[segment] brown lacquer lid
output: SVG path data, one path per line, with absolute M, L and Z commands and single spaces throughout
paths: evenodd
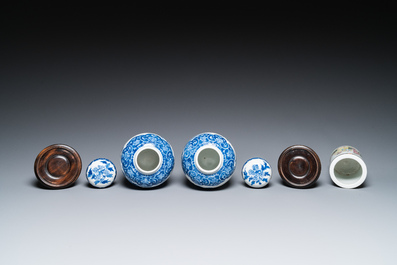
M 36 158 L 34 166 L 34 170 L 37 178 L 41 183 L 47 187 L 54 188 L 63 188 L 67 187 L 71 185 L 77 180 L 80 175 L 82 164 L 81 159 L 78 153 L 71 147 L 67 145 L 61 144 L 55 144 L 45 148 L 40 152 Z
M 278 163 L 278 167 L 279 173 L 282 179 L 289 185 L 293 187 L 300 188 L 304 188 L 308 187 L 312 185 L 316 182 L 320 175 L 321 171 L 321 163 L 319 158 L 317 154 L 310 148 L 306 146 L 302 145 L 295 145 L 289 147 L 283 151 L 279 158 Z

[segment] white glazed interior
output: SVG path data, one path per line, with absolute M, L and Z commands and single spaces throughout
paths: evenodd
M 163 160 L 163 158 L 161 152 L 152 144 L 145 144 L 135 152 L 133 160 L 134 165 L 139 172 L 146 175 L 150 175 L 156 173 L 160 168 L 162 164 Z
M 200 172 L 207 175 L 216 173 L 222 167 L 224 158 L 222 153 L 215 145 L 211 144 L 207 144 L 199 148 L 195 154 L 194 160 L 197 168 Z
M 341 187 L 346 188 L 355 188 L 361 185 L 365 181 L 367 174 L 367 168 L 363 160 L 359 157 L 355 155 L 349 154 L 345 154 L 337 157 L 332 161 L 329 169 L 331 178 L 335 184 Z

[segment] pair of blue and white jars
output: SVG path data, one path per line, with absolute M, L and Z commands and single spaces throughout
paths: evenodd
M 214 188 L 219 187 L 226 183 L 231 178 L 236 166 L 236 153 L 233 147 L 228 140 L 219 134 L 207 132 L 198 135 L 191 139 L 186 145 L 182 154 L 182 167 L 187 179 L 195 185 L 204 188 Z M 175 158 L 173 150 L 170 144 L 163 138 L 157 134 L 149 133 L 144 133 L 132 137 L 124 146 L 121 153 L 121 164 L 123 172 L 127 180 L 135 185 L 144 188 L 152 188 L 163 184 L 169 177 L 174 167 Z M 268 162 L 260 158 L 252 158 L 245 163 L 242 170 L 242 175 L 247 185 L 257 188 L 266 186 L 270 180 L 271 176 L 271 168 Z M 87 169 L 87 178 L 90 184 L 96 187 L 101 188 L 109 186 L 114 180 L 117 174 L 115 166 L 108 159 L 98 159 L 91 162 Z
M 224 184 L 231 178 L 236 166 L 236 153 L 232 146 L 223 136 L 213 133 L 203 133 L 196 136 L 187 143 L 182 154 L 182 168 L 187 178 L 195 185 L 205 188 L 215 188 Z M 175 159 L 171 145 L 164 139 L 158 135 L 151 133 L 145 133 L 132 137 L 125 145 L 121 154 L 121 163 L 122 169 L 128 181 L 142 188 L 151 188 L 162 184 L 168 179 L 173 168 Z

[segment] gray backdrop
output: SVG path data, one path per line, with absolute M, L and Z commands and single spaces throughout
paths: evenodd
M 397 130 L 395 29 L 387 16 L 365 16 L 349 20 L 336 17 L 296 19 L 229 16 L 221 19 L 208 20 L 199 16 L 169 17 L 110 18 L 99 16 L 94 20 L 80 20 L 73 15 L 59 16 L 55 13 L 49 17 L 12 12 L 2 18 L 1 66 L 1 119 L 0 236 L 0 264 L 167 264 L 261 264 L 269 262 L 296 264 L 357 264 L 394 264 L 396 256 L 396 147 L 395 137 Z M 237 152 L 237 167 L 230 182 L 217 190 L 202 190 L 191 185 L 182 174 L 180 156 L 185 144 L 197 134 L 206 131 L 222 134 L 231 142 Z M 160 188 L 145 190 L 129 184 L 121 173 L 120 152 L 127 139 L 142 132 L 154 132 L 167 139 L 174 149 L 176 162 L 170 179 Z M 62 190 L 49 190 L 39 186 L 33 171 L 34 158 L 43 148 L 53 143 L 65 143 L 75 148 L 83 159 L 83 170 L 75 186 Z M 301 190 L 284 186 L 277 171 L 277 160 L 283 149 L 294 144 L 305 144 L 317 151 L 322 163 L 321 177 L 313 188 Z M 351 191 L 334 186 L 328 172 L 330 153 L 344 143 L 360 149 L 368 168 L 368 179 L 362 187 Z M 101 190 L 90 187 L 85 177 L 85 169 L 92 159 L 105 156 L 116 164 L 119 173 L 113 186 Z M 272 180 L 265 189 L 253 189 L 244 185 L 240 171 L 245 161 L 256 155 L 269 161 L 273 170 Z

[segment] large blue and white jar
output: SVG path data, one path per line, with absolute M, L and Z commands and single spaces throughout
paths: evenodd
M 123 173 L 128 181 L 142 188 L 151 188 L 162 184 L 168 179 L 174 166 L 174 154 L 171 146 L 165 139 L 158 135 L 153 133 L 142 133 L 131 138 L 123 147 L 121 155 L 121 164 Z
M 197 186 L 204 188 L 216 188 L 226 183 L 231 178 L 236 166 L 236 154 L 234 148 L 226 138 L 216 133 L 207 132 L 198 135 L 191 139 L 186 145 L 182 154 L 182 167 L 187 179 Z

